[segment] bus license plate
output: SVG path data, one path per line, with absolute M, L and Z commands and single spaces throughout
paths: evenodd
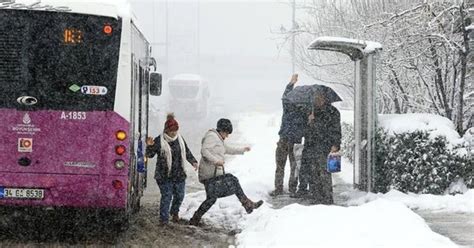
M 43 199 L 44 197 L 44 190 L 42 189 L 35 189 L 15 188 L 4 188 L 3 187 L 3 192 L 0 192 L 0 197 L 1 198 L 10 198 L 29 199 Z M 0 190 L 1 191 L 2 187 Z

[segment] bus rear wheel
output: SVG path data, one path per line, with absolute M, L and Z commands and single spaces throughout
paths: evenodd
M 125 209 L 121 210 L 97 210 L 96 214 L 97 220 L 100 223 L 105 227 L 111 230 L 113 230 L 117 232 L 121 232 L 127 230 L 130 224 L 131 214 L 131 212 Z

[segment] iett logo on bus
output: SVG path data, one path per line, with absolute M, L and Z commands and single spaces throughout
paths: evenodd
M 23 122 L 26 126 L 27 125 L 31 124 L 31 119 L 28 113 L 26 113 L 23 118 Z

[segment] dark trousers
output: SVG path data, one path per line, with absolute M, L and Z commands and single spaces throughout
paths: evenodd
M 329 152 L 310 149 L 308 149 L 305 147 L 303 151 L 300 171 L 299 175 L 300 181 L 298 188 L 300 191 L 309 190 L 311 197 L 320 203 L 327 204 L 333 204 L 333 198 L 332 177 L 331 173 L 326 171 L 327 156 Z
M 333 204 L 333 198 L 332 177 L 332 173 L 327 172 L 326 168 L 327 162 L 327 154 L 321 153 L 315 157 L 314 162 L 312 168 L 312 178 L 309 183 L 309 187 L 310 193 L 313 199 L 315 199 L 318 203 L 327 204 Z
M 290 167 L 289 190 L 291 192 L 295 192 L 298 184 L 298 178 L 295 172 L 296 170 L 296 162 L 294 154 L 294 143 L 290 142 L 281 137 L 277 144 L 276 155 L 276 160 L 275 183 L 275 190 L 279 191 L 283 191 L 284 178 L 284 174 L 287 157 L 289 158 Z
M 299 180 L 298 191 L 308 191 L 309 182 L 311 181 L 312 173 L 312 169 L 311 160 L 309 156 L 310 155 L 307 149 L 304 148 L 303 151 L 301 160 L 301 164 L 298 177 L 299 177 Z
M 230 195 L 235 194 L 238 199 L 242 202 L 247 198 L 237 178 L 231 174 L 225 174 L 226 180 L 227 180 L 226 187 L 220 189 L 219 195 Z M 215 195 L 209 193 L 209 186 L 211 182 L 211 179 L 204 182 L 206 193 L 206 199 L 200 206 L 194 215 L 200 218 L 212 207 L 219 197 Z
M 160 220 L 166 223 L 169 219 L 169 214 L 173 215 L 177 215 L 179 213 L 179 209 L 183 201 L 185 193 L 185 181 L 181 181 L 177 182 L 169 181 L 159 182 L 157 181 L 161 193 L 160 210 Z M 169 209 L 171 204 L 171 210 Z

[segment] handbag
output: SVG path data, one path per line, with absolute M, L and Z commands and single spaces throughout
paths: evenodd
M 233 186 L 233 182 L 231 179 L 232 174 L 226 174 L 224 168 L 223 169 L 223 175 L 216 176 L 217 171 L 217 167 L 216 166 L 214 173 L 214 177 L 208 180 L 208 182 L 206 186 L 206 193 L 208 198 L 217 198 L 226 197 L 234 194 L 233 189 L 232 191 Z
M 327 162 L 327 169 L 326 167 L 327 172 L 332 173 L 336 173 L 341 171 L 341 155 L 338 153 L 331 153 L 328 155 Z

